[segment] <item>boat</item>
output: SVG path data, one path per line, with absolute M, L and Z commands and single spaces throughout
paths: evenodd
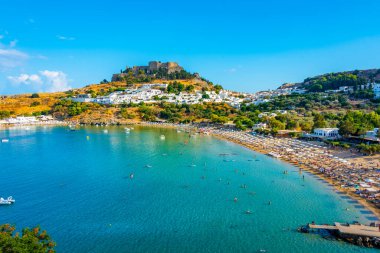
M 8 143 L 9 141 L 10 140 L 5 138 L 0 141 L 3 143 Z
M 6 199 L 2 198 L 0 198 L 0 205 L 10 205 L 14 203 L 15 203 L 15 201 L 12 196 L 10 196 Z
M 166 136 L 165 138 L 165 135 L 161 135 L 160 138 L 161 140 L 165 140 Z
M 108 130 L 106 129 L 102 131 L 105 133 L 108 133 Z

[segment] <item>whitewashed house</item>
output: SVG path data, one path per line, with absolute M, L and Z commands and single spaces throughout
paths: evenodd
M 378 138 L 379 128 L 375 128 L 371 131 L 367 131 L 365 135 L 366 138 L 377 140 Z
M 78 96 L 72 98 L 71 100 L 75 102 L 83 102 L 81 103 L 88 102 L 93 102 L 94 99 L 92 98 L 90 94 L 81 94 L 77 95 Z
M 260 129 L 267 129 L 267 124 L 265 123 L 256 123 L 258 124 L 254 124 L 252 128 L 253 130 Z
M 317 137 L 324 138 L 338 138 L 340 137 L 339 132 L 339 128 L 315 128 L 313 132 L 313 135 Z
M 341 86 L 340 88 L 339 86 L 339 91 L 346 93 L 351 92 L 355 91 L 354 90 L 354 87 L 352 86 Z
M 376 83 L 373 85 L 373 89 L 375 96 L 376 99 L 380 98 L 380 83 Z

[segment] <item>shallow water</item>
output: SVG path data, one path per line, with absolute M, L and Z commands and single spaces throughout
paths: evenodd
M 89 127 L 73 132 L 63 127 L 39 128 L 2 130 L 0 138 L 10 138 L 10 143 L 0 143 L 0 196 L 12 195 L 17 201 L 13 206 L 0 206 L 0 223 L 13 223 L 19 227 L 39 225 L 47 230 L 57 243 L 57 252 L 258 252 L 263 249 L 269 252 L 366 252 L 375 251 L 332 240 L 327 240 L 317 235 L 301 234 L 295 231 L 297 227 L 313 220 L 318 223 L 349 222 L 356 220 L 367 224 L 374 218 L 372 214 L 350 199 L 333 191 L 331 187 L 309 174 L 300 174 L 297 168 L 231 143 L 222 141 L 209 136 L 197 136 L 189 138 L 188 134 L 166 129 L 137 128 L 126 134 L 123 128 L 108 128 L 108 134 L 104 133 L 102 128 Z M 162 134 L 166 136 L 165 140 L 159 139 Z M 284 170 L 290 171 L 287 175 L 282 174 Z M 250 210 L 253 214 L 245 214 L 246 210 Z

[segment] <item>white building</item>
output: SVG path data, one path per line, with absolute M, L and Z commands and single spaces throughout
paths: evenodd
M 20 117 L 12 118 L 5 119 L 6 123 L 11 124 L 29 124 L 38 122 L 37 118 L 33 116 L 29 117 L 19 116 Z
M 353 92 L 354 91 L 354 87 L 352 86 L 341 86 L 340 88 L 339 86 L 339 91 L 347 93 L 349 92 Z
M 276 113 L 264 112 L 262 114 L 261 112 L 258 116 L 259 118 L 268 117 L 273 118 L 271 117 L 275 117 L 278 115 Z
M 80 94 L 78 95 L 77 96 L 72 98 L 72 101 L 77 102 L 93 102 L 94 98 L 93 100 L 90 94 Z
M 366 138 L 368 138 L 377 140 L 378 138 L 379 128 L 375 128 L 371 131 L 367 131 L 365 135 Z
M 380 98 L 380 83 L 375 83 L 373 87 L 373 90 L 375 94 L 375 98 Z
M 267 124 L 265 123 L 256 123 L 258 124 L 253 124 L 255 125 L 251 128 L 254 130 L 259 129 L 266 129 L 267 128 Z
M 315 128 L 313 132 L 313 135 L 318 137 L 325 138 L 338 138 L 340 137 L 339 133 L 339 129 L 337 128 Z
M 291 93 L 296 94 L 304 94 L 308 91 L 305 89 L 299 89 L 297 88 L 293 90 L 292 89 Z

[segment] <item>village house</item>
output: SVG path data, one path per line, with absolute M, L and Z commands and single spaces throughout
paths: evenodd
M 380 83 L 375 83 L 373 86 L 373 91 L 375 95 L 375 98 L 378 99 L 380 98 Z
M 354 87 L 352 86 L 341 86 L 340 88 L 339 86 L 339 91 L 342 92 L 347 93 L 352 92 L 354 91 Z
M 77 96 L 72 98 L 72 101 L 77 102 L 93 102 L 94 98 L 93 100 L 90 94 L 80 94 L 78 95 Z
M 252 130 L 261 129 L 267 129 L 267 124 L 265 123 L 256 123 L 258 124 L 254 124 L 252 128 Z
M 365 135 L 365 138 L 376 140 L 380 138 L 378 137 L 379 129 L 380 128 L 375 128 L 371 131 L 367 131 Z
M 339 133 L 339 129 L 337 128 L 315 128 L 312 135 L 313 135 L 317 137 L 329 139 L 339 138 L 340 137 Z

